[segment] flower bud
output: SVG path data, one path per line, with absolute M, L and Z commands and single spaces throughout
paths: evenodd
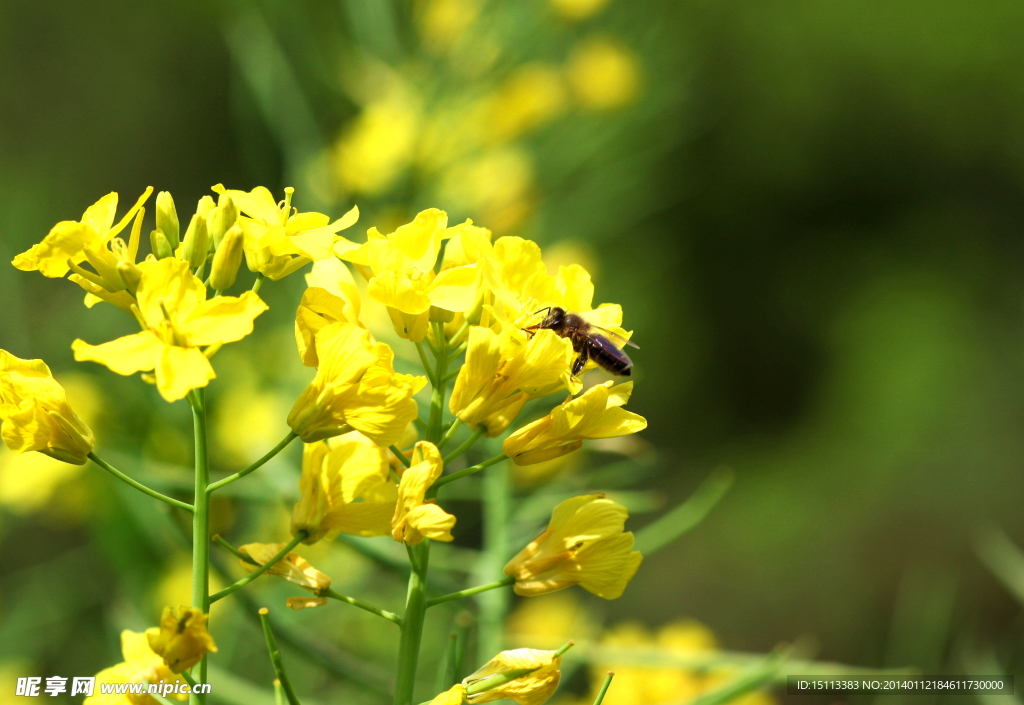
M 239 214 L 238 208 L 229 195 L 225 193 L 220 196 L 218 206 L 210 211 L 207 216 L 207 229 L 214 248 L 219 249 L 223 238 L 227 232 L 237 221 Z
M 129 290 L 133 293 L 137 290 L 139 283 L 141 279 L 142 271 L 140 267 L 134 263 L 126 260 L 122 260 L 118 262 L 117 269 L 120 276 Z
M 213 199 L 205 195 L 200 201 L 196 212 L 189 224 L 183 243 L 183 258 L 188 261 L 191 268 L 196 269 L 205 263 L 208 254 L 209 238 L 206 217 L 213 207 Z
M 172 196 L 169 192 L 163 191 L 158 194 L 156 201 L 156 221 L 157 229 L 162 231 L 170 244 L 172 253 L 180 246 L 179 226 L 179 222 Z
M 215 291 L 222 291 L 231 287 L 234 283 L 242 260 L 244 235 L 241 228 L 237 225 L 233 225 L 226 232 L 214 256 L 211 272 L 210 285 Z
M 161 616 L 160 627 L 148 628 L 146 635 L 150 647 L 154 653 L 163 658 L 165 665 L 174 673 L 178 674 L 197 664 L 206 653 L 217 653 L 218 649 L 207 628 L 208 615 L 198 608 L 186 607 L 171 608 L 165 607 Z
M 163 259 L 174 256 L 174 249 L 165 234 L 160 228 L 152 231 L 150 237 L 152 252 L 157 259 Z

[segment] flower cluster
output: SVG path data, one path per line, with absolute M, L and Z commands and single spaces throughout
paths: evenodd
M 63 390 L 42 361 L 20 359 L 0 350 L 0 414 L 4 442 L 16 452 L 37 451 L 72 464 L 90 460 L 143 493 L 194 515 L 193 606 L 164 609 L 159 625 L 144 635 L 123 634 L 125 663 L 100 675 L 110 681 L 127 682 L 192 671 L 190 678 L 205 678 L 206 656 L 218 651 L 208 626 L 209 606 L 269 572 L 313 594 L 287 600 L 293 610 L 320 607 L 337 598 L 401 625 L 402 642 L 397 689 L 402 700 L 410 700 L 424 613 L 429 604 L 506 586 L 527 597 L 578 586 L 607 600 L 619 597 L 642 563 L 631 533 L 625 531 L 626 507 L 595 493 L 567 499 L 555 508 L 547 528 L 507 564 L 503 580 L 429 601 L 425 589 L 430 543 L 461 540 L 456 517 L 441 495 L 443 486 L 508 459 L 519 465 L 538 464 L 579 450 L 586 441 L 634 434 L 646 427 L 645 419 L 624 409 L 634 383 L 584 382 L 591 370 L 628 375 L 631 365 L 609 365 L 609 355 L 629 361 L 611 342 L 628 340 L 619 305 L 593 306 L 594 285 L 584 267 L 571 264 L 550 274 L 537 244 L 514 236 L 492 240 L 491 231 L 468 222 L 449 227 L 447 213 L 430 208 L 387 235 L 371 227 L 363 244 L 338 235 L 359 217 L 355 208 L 337 220 L 293 209 L 291 188 L 278 203 L 267 189 L 229 190 L 217 185 L 218 200 L 202 198 L 183 233 L 172 197 L 159 193 L 150 254 L 138 261 L 144 206 L 152 188 L 115 225 L 116 193 L 98 201 L 77 221 L 60 222 L 41 242 L 15 259 L 15 266 L 53 277 L 71 276 L 87 293 L 87 305 L 105 301 L 130 314 L 141 331 L 99 344 L 73 341 L 75 360 L 98 362 L 121 376 L 141 372 L 168 403 L 187 398 L 197 423 L 196 491 L 192 504 L 168 497 L 139 483 L 96 456 L 94 434 L 69 407 Z M 266 456 L 242 471 L 210 483 L 205 437 L 207 403 L 204 390 L 217 376 L 211 360 L 223 345 L 248 337 L 267 305 L 257 293 L 264 281 L 283 278 L 317 261 L 294 317 L 297 357 L 313 376 L 287 414 L 288 435 Z M 247 543 L 236 549 L 217 535 L 213 540 L 237 556 L 248 575 L 211 596 L 208 589 L 209 494 L 253 472 L 297 438 L 303 442 L 299 497 L 292 510 L 289 543 Z M 407 547 L 412 575 L 404 617 L 333 591 L 331 579 L 293 550 L 343 534 L 368 538 L 388 536 Z M 561 655 L 560 651 L 517 649 L 501 653 L 434 701 L 481 703 L 507 698 L 524 705 L 543 704 L 557 688 Z M 386 311 L 396 335 L 423 363 L 423 375 L 403 373 L 391 346 L 378 339 L 362 319 L 364 294 Z M 461 458 L 479 439 L 504 437 L 501 454 L 472 466 Z M 243 258 L 256 276 L 252 289 L 230 296 Z M 276 668 L 281 668 L 265 610 L 260 614 Z M 419 393 L 430 383 L 428 420 L 421 419 Z M 547 312 L 558 310 L 571 326 L 549 320 Z M 461 433 L 467 437 L 446 454 L 445 447 Z M 116 236 L 133 222 L 128 243 Z M 532 419 L 508 433 L 524 413 Z M 282 689 L 292 688 L 280 669 Z M 352 271 L 366 280 L 361 290 Z

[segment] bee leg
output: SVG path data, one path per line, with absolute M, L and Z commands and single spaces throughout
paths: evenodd
M 585 346 L 580 352 L 573 365 L 572 370 L 572 377 L 578 377 L 589 360 L 589 351 Z

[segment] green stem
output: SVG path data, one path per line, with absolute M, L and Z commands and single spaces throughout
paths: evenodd
M 256 277 L 255 281 L 251 289 L 253 293 L 258 293 L 262 285 L 265 278 L 265 275 L 259 272 Z
M 391 612 L 376 607 L 352 597 L 338 593 L 328 588 L 321 592 L 323 596 L 338 600 L 360 608 L 401 626 L 402 622 L 402 618 Z
M 446 465 L 459 456 L 475 444 L 478 439 L 484 434 L 486 429 L 482 427 L 474 431 L 471 436 L 447 456 L 442 462 Z
M 195 479 L 193 533 L 192 590 L 192 606 L 200 608 L 204 614 L 208 614 L 211 602 L 209 595 L 209 496 L 207 490 L 209 479 L 209 471 L 207 445 L 207 411 L 205 401 L 205 390 L 201 388 L 191 390 L 190 400 L 193 412 L 195 451 Z M 201 683 L 207 683 L 208 658 L 204 655 L 198 666 L 196 680 Z M 190 705 L 198 705 L 205 702 L 205 695 L 190 694 Z
M 275 705 L 286 705 L 286 696 L 282 685 L 280 679 L 275 679 L 274 684 L 273 682 L 275 697 Z
M 183 671 L 180 675 L 184 678 L 191 688 L 195 688 L 197 684 L 197 681 L 193 679 L 188 671 Z
M 218 534 L 213 536 L 211 540 L 215 543 L 233 554 L 244 562 L 254 565 L 259 565 L 252 557 L 242 552 L 225 540 Z
M 468 341 L 464 341 L 451 351 L 451 356 L 452 358 L 456 357 L 464 352 L 468 345 Z
M 458 377 L 461 370 L 461 367 L 452 372 L 448 373 L 445 377 L 443 381 L 446 383 Z
M 254 463 L 243 470 L 228 476 L 218 481 L 208 485 L 206 492 L 210 494 L 217 490 L 242 478 L 258 469 L 278 454 L 296 438 L 298 437 L 294 431 L 290 431 L 287 436 L 265 455 Z
M 454 342 L 459 341 L 462 336 L 466 333 L 470 325 L 470 321 L 466 320 L 456 333 L 451 337 L 451 341 Z
M 440 690 L 445 691 L 454 685 L 458 680 L 458 655 L 459 641 L 457 633 L 452 633 L 449 638 L 446 652 L 445 665 Z
M 394 445 L 391 445 L 389 449 L 406 468 L 410 467 L 411 461 L 410 459 L 406 457 L 402 451 Z
M 506 459 L 505 454 L 500 454 L 489 459 L 483 462 L 452 474 L 440 477 L 434 484 L 432 489 L 436 489 L 451 482 L 476 473 Z
M 477 577 L 482 583 L 501 573 L 510 553 L 509 523 L 511 514 L 509 476 L 507 469 L 503 465 L 485 475 L 482 482 L 483 544 L 483 554 L 478 562 Z M 477 600 L 479 608 L 479 618 L 477 634 L 477 642 L 481 657 L 485 659 L 502 650 L 504 643 L 504 622 L 512 599 L 508 591 L 498 590 L 481 595 Z
M 456 418 L 451 424 L 448 429 L 444 434 L 437 446 L 440 451 L 451 439 L 462 424 L 461 419 Z
M 460 599 L 484 592 L 512 585 L 516 582 L 514 577 L 507 577 L 501 580 L 467 589 L 431 599 L 425 603 L 428 608 L 443 603 Z
M 612 680 L 615 675 L 614 671 L 609 671 L 603 684 L 594 702 L 594 705 L 602 705 L 604 699 Z
M 100 458 L 94 453 L 90 452 L 88 456 L 92 461 L 111 474 L 136 489 L 154 498 L 164 502 L 170 505 L 189 512 L 194 512 L 194 507 L 191 505 L 164 495 L 132 479 L 112 466 L 108 463 Z
M 432 389 L 430 418 L 428 424 L 428 440 L 436 445 L 440 442 L 442 434 L 441 430 L 443 419 L 445 392 L 445 386 L 443 379 L 446 373 L 447 359 L 447 343 L 443 331 L 443 325 L 434 323 L 435 335 L 439 348 L 436 361 L 437 365 L 434 376 L 435 384 Z
M 699 524 L 710 512 L 729 490 L 734 480 L 734 473 L 725 467 L 713 472 L 698 488 L 690 498 L 644 528 L 636 534 L 635 550 L 639 551 L 646 557 L 659 550 Z
M 307 537 L 308 533 L 304 531 L 300 531 L 288 545 L 277 554 L 250 574 L 229 586 L 209 597 L 209 602 L 213 603 L 229 595 L 248 584 L 269 570 L 276 564 L 283 559 L 303 540 Z
M 466 689 L 466 695 L 475 695 L 498 687 L 511 681 L 539 670 L 540 667 L 534 668 L 514 669 L 470 683 Z M 574 645 L 574 641 L 569 641 L 557 650 L 552 657 L 553 659 L 558 658 Z
M 415 345 L 417 350 L 426 375 L 431 384 L 436 385 L 431 370 L 431 366 L 422 342 L 417 342 Z
M 284 668 L 280 653 L 275 641 L 269 622 L 269 610 L 266 608 L 261 608 L 259 612 L 268 649 L 275 672 L 289 704 L 292 705 L 300 705 L 299 701 L 292 687 Z

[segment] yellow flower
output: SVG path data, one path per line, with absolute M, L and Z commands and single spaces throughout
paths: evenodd
M 130 375 L 139 371 L 156 370 L 156 384 L 163 398 L 170 402 L 183 398 L 193 388 L 204 387 L 217 375 L 199 346 L 217 346 L 239 340 L 252 332 L 254 319 L 268 308 L 255 293 L 245 292 L 239 297 L 222 296 L 206 301 L 206 287 L 190 271 L 187 263 L 173 257 L 150 264 L 144 271 L 137 292 L 138 306 L 133 310 L 144 330 L 95 347 L 77 339 L 72 345 L 77 361 L 91 360 L 105 365 L 117 374 Z
M 167 667 L 174 673 L 180 673 L 199 663 L 205 654 L 217 652 L 217 647 L 207 629 L 208 616 L 198 608 L 181 606 L 177 608 L 165 607 L 161 617 L 160 627 L 154 627 L 147 630 L 146 635 L 149 645 L 153 652 L 161 656 Z
M 369 332 L 351 323 L 340 322 L 327 325 L 316 334 L 315 343 L 320 364 L 315 377 L 296 402 L 289 415 L 288 424 L 307 443 L 335 436 L 353 429 L 358 430 L 379 445 L 386 447 L 396 442 L 419 412 L 413 395 L 425 385 L 426 378 L 394 373 L 392 348 L 383 343 L 372 343 Z
M 467 219 L 464 223 L 448 228 L 448 235 L 449 239 L 444 251 L 441 270 L 477 263 L 484 256 L 493 255 L 493 248 L 491 242 L 492 234 L 489 229 L 473 225 L 473 220 Z
M 322 592 L 330 588 L 331 580 L 328 576 L 316 569 L 307 561 L 296 553 L 291 552 L 269 569 L 268 573 L 279 576 L 314 593 L 318 597 L 312 598 L 289 598 L 288 605 L 294 609 L 302 609 L 310 607 L 326 605 L 329 598 L 322 596 Z M 241 564 L 250 573 L 273 558 L 287 546 L 283 543 L 269 544 L 251 543 L 239 547 L 240 552 L 252 558 L 258 565 L 242 560 Z
M 548 700 L 557 688 L 560 678 L 560 669 L 561 657 L 554 654 L 557 652 L 523 648 L 501 652 L 479 669 L 462 681 L 462 685 L 469 690 L 473 684 L 495 675 L 504 674 L 514 670 L 529 669 L 536 669 L 497 687 L 477 694 L 467 695 L 467 701 L 471 704 L 491 702 L 496 700 L 509 699 L 521 705 L 540 705 Z
M 165 664 L 163 659 L 151 649 L 147 634 L 124 630 L 121 634 L 121 643 L 124 662 L 103 670 L 97 674 L 93 694 L 84 700 L 84 705 L 156 705 L 156 700 L 147 695 L 104 695 L 101 688 L 102 684 L 138 683 L 142 682 L 153 683 L 165 682 L 186 684 L 184 678 L 172 672 Z M 189 695 L 169 693 L 164 697 L 187 701 Z
M 273 280 L 279 280 L 310 262 L 328 258 L 336 240 L 343 239 L 337 233 L 352 226 L 359 218 L 358 208 L 354 207 L 341 218 L 331 223 L 328 216 L 316 212 L 293 213 L 290 204 L 293 189 L 286 189 L 286 197 L 282 207 L 277 203 L 269 190 L 261 186 L 249 192 L 224 189 L 220 184 L 213 188 L 216 193 L 227 194 L 243 214 L 237 221 L 244 233 L 244 250 L 249 270 L 263 274 Z
M 462 705 L 465 694 L 465 689 L 461 683 L 455 685 L 447 691 L 440 694 L 430 701 L 430 705 Z
M 477 270 L 475 265 L 453 267 L 436 274 L 434 268 L 442 241 L 453 235 L 447 227 L 447 216 L 442 210 L 430 209 L 420 212 L 411 223 L 399 227 L 393 234 L 382 235 L 373 227 L 368 232 L 368 242 L 359 248 L 340 253 L 341 258 L 370 268 L 373 276 L 368 283 L 368 292 L 371 298 L 385 305 L 399 336 L 415 342 L 421 341 L 427 333 L 430 307 L 434 307 L 453 312 L 463 312 L 472 308 L 476 297 Z
M 583 440 L 611 438 L 637 433 L 647 427 L 646 419 L 638 415 L 621 408 L 628 400 L 632 391 L 633 382 L 614 386 L 609 382 L 593 387 L 578 397 L 570 400 L 552 410 L 547 416 L 519 429 L 504 441 L 503 450 L 518 466 L 542 462 L 573 452 L 582 446 Z
M 315 337 L 317 333 L 331 323 L 344 322 L 360 325 L 358 318 L 359 313 L 358 298 L 354 306 L 348 301 L 331 293 L 323 288 L 311 286 L 304 293 L 296 313 L 295 334 L 298 350 L 304 366 L 319 367 L 319 359 L 316 352 Z
M 565 89 L 559 72 L 553 67 L 540 64 L 527 64 L 516 69 L 494 96 L 487 101 L 484 121 L 490 140 L 497 142 L 509 141 L 550 121 L 563 109 L 565 102 Z
M 46 237 L 27 251 L 14 257 L 13 266 L 24 271 L 40 271 L 45 277 L 58 278 L 65 276 L 73 265 L 79 265 L 88 258 L 101 276 L 108 273 L 101 271 L 106 261 L 103 250 L 122 231 L 141 208 L 152 192 L 152 187 L 148 187 L 132 208 L 114 225 L 118 196 L 116 192 L 108 194 L 89 207 L 83 215 L 81 221 L 63 221 L 54 226 Z
M 577 497 L 564 501 L 556 507 L 546 530 L 505 566 L 504 573 L 516 579 L 514 591 L 521 596 L 533 596 L 555 591 L 577 584 L 590 592 L 606 599 L 618 598 L 637 570 L 642 560 L 641 553 L 632 551 L 635 539 L 631 532 L 623 533 L 624 524 L 629 512 L 621 505 L 597 494 Z
M 395 486 L 389 479 L 387 451 L 356 431 L 324 442 L 306 444 L 303 455 L 302 474 L 299 483 L 301 498 L 292 511 L 291 529 L 293 536 L 304 530 L 308 535 L 304 543 L 311 544 L 325 537 L 332 537 L 340 533 L 368 536 L 387 535 L 390 531 L 390 518 L 394 511 L 396 496 Z
M 422 440 L 415 445 L 410 466 L 402 476 L 398 491 L 398 500 L 392 522 L 392 535 L 395 540 L 410 545 L 417 545 L 425 538 L 443 541 L 453 541 L 451 530 L 457 519 L 431 501 L 425 503 L 425 493 L 442 474 L 443 466 L 440 453 L 434 444 Z
M 619 44 L 603 38 L 591 38 L 583 43 L 573 54 L 566 69 L 567 79 L 578 102 L 586 108 L 605 110 L 620 107 L 633 101 L 639 91 L 640 75 L 637 58 Z
M 73 411 L 67 401 L 64 389 L 54 379 L 47 365 L 41 360 L 22 360 L 0 349 L 0 434 L 8 448 L 18 453 L 37 451 L 64 462 L 80 465 L 85 463 L 96 443 L 91 430 Z
M 407 89 L 395 80 L 394 85 L 384 90 L 385 96 L 366 105 L 360 115 L 351 122 L 340 137 L 334 149 L 335 176 L 343 192 L 375 195 L 385 192 L 409 166 L 415 154 L 420 127 L 420 116 L 416 100 Z M 379 87 L 374 86 L 374 95 L 380 95 Z
M 465 363 L 460 370 L 454 386 L 449 405 L 451 412 L 466 424 L 487 429 L 487 436 L 498 435 L 506 429 L 528 398 L 542 396 L 568 386 L 570 369 L 574 355 L 571 343 L 549 330 L 541 330 L 531 337 L 517 328 L 507 327 L 500 335 L 487 328 L 474 327 L 470 329 Z

